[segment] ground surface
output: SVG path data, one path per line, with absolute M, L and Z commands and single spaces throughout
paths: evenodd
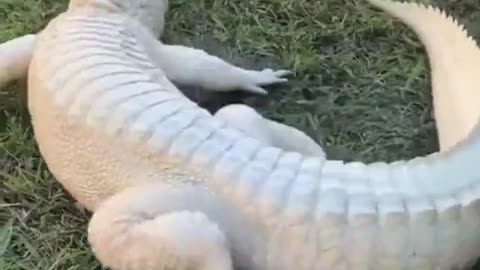
M 166 39 L 180 41 L 187 44 L 191 41 L 198 46 L 242 64 L 260 68 L 271 66 L 293 69 L 296 73 L 289 84 L 273 89 L 269 98 L 272 102 L 262 110 L 267 116 L 300 128 L 325 145 L 331 157 L 363 161 L 392 160 L 430 153 L 438 149 L 431 114 L 427 64 L 423 49 L 414 34 L 407 28 L 396 21 L 374 10 L 363 1 L 351 0 L 262 0 L 242 1 L 172 0 Z M 20 82 L 0 91 L 0 103 L 2 114 L 0 125 L 0 270 L 99 269 L 86 241 L 86 226 L 89 215 L 76 206 L 49 174 L 37 151 L 25 113 L 24 86 Z M 0 41 L 39 30 L 54 16 L 66 7 L 66 0 L 0 0 Z M 442 6 L 461 19 L 476 38 L 480 37 L 480 6 L 478 0 L 432 1 Z

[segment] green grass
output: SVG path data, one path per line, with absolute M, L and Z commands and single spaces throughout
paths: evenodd
M 371 8 L 364 0 L 262 0 L 242 1 L 172 0 L 165 40 L 192 44 L 243 65 L 261 68 L 271 66 L 292 69 L 296 72 L 289 84 L 273 88 L 268 98 L 271 102 L 260 109 L 266 116 L 302 129 L 324 145 L 332 158 L 366 161 L 406 159 L 438 150 L 432 117 L 426 56 L 416 36 L 406 27 L 390 17 Z M 99 269 L 86 241 L 86 226 L 90 215 L 75 204 L 50 174 L 38 153 L 25 110 L 25 88 L 22 82 L 8 86 L 0 92 L 1 119 L 0 124 L 0 270 Z M 66 0 L 0 0 L 0 42 L 19 35 L 40 30 L 53 17 L 66 7 Z M 448 1 L 433 1 L 459 18 L 476 38 L 480 38 L 480 3 L 476 0 Z

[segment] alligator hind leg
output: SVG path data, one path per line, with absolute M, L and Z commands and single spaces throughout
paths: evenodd
M 270 120 L 262 116 L 251 107 L 241 104 L 234 104 L 226 106 L 215 113 L 214 117 L 223 120 L 229 125 L 238 129 L 266 144 L 269 145 L 281 148 L 287 151 L 293 151 L 301 153 L 305 155 L 320 157 L 325 158 L 325 153 L 321 146 L 303 132 L 293 127 Z
M 15 80 L 26 78 L 31 58 L 33 51 L 35 40 L 35 35 L 30 34 L 21 37 L 10 40 L 4 43 L 0 44 L 0 87 L 4 86 L 8 83 Z
M 207 205 L 204 193 L 191 186 L 185 185 L 185 189 L 158 182 L 138 187 L 129 188 L 109 198 L 95 210 L 89 225 L 89 241 L 98 260 L 105 266 L 118 270 L 170 269 L 215 270 L 232 270 L 232 263 L 228 244 L 224 234 L 217 224 L 209 219 L 201 209 L 202 205 Z
M 165 73 L 168 79 L 176 84 L 186 86 L 194 86 L 213 91 L 228 91 L 241 90 L 252 93 L 259 94 L 267 94 L 267 91 L 261 86 L 287 82 L 288 80 L 284 77 L 292 72 L 285 70 L 279 70 L 275 71 L 267 68 L 260 71 L 243 69 L 227 62 L 218 57 L 209 54 L 201 49 L 197 49 L 180 45 L 167 45 L 160 42 L 151 43 L 154 50 L 151 51 L 153 59 L 156 63 Z

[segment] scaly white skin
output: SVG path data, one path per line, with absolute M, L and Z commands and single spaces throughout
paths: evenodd
M 168 79 L 174 83 L 186 86 L 193 86 L 202 87 L 207 90 L 216 91 L 230 91 L 238 89 L 257 94 L 267 94 L 266 90 L 260 86 L 286 82 L 289 80 L 281 77 L 291 74 L 289 70 L 279 70 L 265 69 L 261 71 L 246 70 L 232 65 L 217 57 L 209 54 L 202 50 L 178 45 L 166 45 L 157 41 L 154 60 L 165 73 Z M 294 151 L 298 150 L 305 154 L 324 155 L 323 149 L 315 142 L 301 131 L 264 118 L 246 105 L 239 106 L 233 105 L 222 108 L 222 119 L 234 127 L 238 128 L 255 126 L 255 130 L 251 129 L 244 129 L 249 135 L 263 140 L 271 145 Z M 13 80 L 24 79 L 27 75 L 28 68 L 35 43 L 35 35 L 31 34 L 0 44 L 0 59 L 4 60 L 0 65 L 0 88 Z M 261 126 L 257 125 L 258 120 L 265 124 Z M 274 139 L 278 137 L 287 139 L 282 140 Z M 241 122 L 242 126 L 236 125 Z M 228 115 L 223 113 L 228 111 Z
M 321 146 L 303 132 L 295 128 L 265 118 L 252 108 L 248 106 L 240 104 L 233 104 L 224 107 L 216 112 L 214 116 L 217 119 L 222 120 L 232 126 L 242 131 L 249 136 L 258 140 L 266 145 L 277 147 L 287 151 L 298 152 L 308 156 L 325 157 L 325 152 Z
M 35 35 L 29 34 L 0 44 L 0 88 L 4 87 L 8 83 L 15 80 L 27 78 L 26 77 L 30 60 L 33 50 L 35 42 Z
M 28 67 L 34 47 L 36 34 L 29 34 L 22 37 L 16 38 L 1 44 L 0 45 L 0 59 L 2 60 L 0 63 L 0 88 L 5 86 L 9 82 L 26 78 Z M 138 14 L 132 14 L 154 29 L 158 39 L 163 34 L 165 14 L 168 10 L 168 0 L 162 0 L 160 1 L 151 2 L 155 5 L 146 6 L 145 8 L 152 10 L 146 17 L 145 14 L 139 14 L 145 16 L 138 16 Z M 115 1 L 93 0 L 71 0 L 69 3 L 68 10 L 81 7 L 87 4 L 111 8 L 115 6 Z M 142 1 L 130 1 L 129 4 L 133 6 L 136 5 L 141 4 Z
M 260 86 L 267 85 L 287 82 L 287 78 L 281 78 L 292 73 L 286 70 L 281 70 L 275 71 L 271 69 L 265 69 L 261 71 L 246 70 L 232 65 L 217 57 L 210 55 L 203 50 L 177 45 L 165 45 L 158 41 L 156 45 L 152 44 L 151 48 L 156 48 L 151 52 L 153 61 L 164 71 L 167 78 L 174 83 L 189 86 L 201 87 L 205 89 L 219 91 L 231 91 L 237 89 L 257 94 L 267 94 L 267 91 Z
M 283 77 L 292 73 L 287 70 L 274 70 L 267 68 L 261 71 L 248 70 L 232 65 L 225 61 L 202 50 L 179 45 L 167 45 L 160 42 L 156 42 L 155 51 L 155 58 L 162 61 L 156 61 L 169 80 L 175 83 L 187 86 L 191 86 L 202 87 L 207 90 L 216 91 L 226 91 L 241 90 L 257 94 L 266 94 L 269 92 L 260 86 L 286 82 L 289 80 Z M 35 34 L 30 34 L 6 42 L 0 45 L 0 57 L 2 61 L 0 64 L 0 87 L 14 80 L 26 78 L 29 65 L 35 42 Z
M 202 50 L 179 45 L 167 45 L 158 41 L 152 47 L 153 60 L 165 73 L 168 79 L 174 83 L 189 86 L 201 87 L 207 90 L 216 91 L 226 91 L 241 90 L 257 94 L 267 94 L 266 90 L 260 86 L 286 82 L 289 81 L 284 77 L 292 72 L 285 70 L 279 70 L 265 69 L 261 71 L 247 70 L 234 66 L 219 58 L 209 54 Z M 35 34 L 31 34 L 11 40 L 0 45 L 0 57 L 3 61 L 0 65 L 0 88 L 12 81 L 26 78 L 29 65 L 35 42 Z M 265 138 L 275 146 L 287 148 L 292 144 L 292 150 L 303 146 L 304 141 L 308 141 L 317 152 L 323 154 L 323 150 L 302 132 L 285 125 L 285 130 L 298 135 L 299 139 L 290 139 L 288 144 L 273 144 L 273 136 L 284 136 L 275 134 L 267 123 L 264 127 L 257 127 L 256 132 L 248 135 L 254 136 L 260 132 L 265 135 L 272 134 L 270 138 Z M 256 121 L 259 117 L 264 118 L 258 113 L 253 114 L 247 109 L 227 106 L 226 110 L 230 112 L 228 117 L 222 118 L 235 128 L 238 119 L 247 123 Z M 157 10 L 157 18 L 164 18 L 168 5 L 168 1 L 164 1 Z M 88 1 L 72 1 L 69 5 L 69 9 L 81 7 L 88 3 Z M 160 20 L 155 27 L 159 37 L 164 32 L 164 21 Z M 303 153 L 308 154 L 310 149 Z M 264 119 L 268 123 L 272 121 Z
M 287 82 L 287 78 L 281 78 L 292 73 L 287 70 L 281 70 L 275 71 L 268 68 L 261 71 L 247 70 L 230 64 L 225 61 L 202 50 L 179 45 L 167 45 L 157 40 L 156 45 L 152 45 L 152 59 L 163 70 L 170 81 L 187 86 L 201 87 L 207 90 L 216 91 L 225 91 L 242 90 L 257 94 L 268 94 L 261 86 Z M 25 78 L 35 42 L 35 34 L 30 34 L 0 44 L 0 58 L 2 62 L 0 66 L 0 87 L 11 81 Z M 156 33 L 160 37 L 164 30 L 164 19 L 168 4 L 168 0 L 164 0 L 159 4 L 148 8 L 154 9 L 157 13 L 151 16 L 159 19 L 159 22 L 153 22 Z M 69 9 L 85 6 L 90 1 L 79 0 L 69 3 Z M 92 5 L 108 5 L 108 1 L 96 0 Z
M 408 161 L 366 164 L 327 160 L 269 146 L 216 118 L 183 96 L 167 78 L 155 59 L 155 32 L 146 24 L 142 25 L 128 14 L 137 14 L 142 10 L 110 10 L 86 5 L 84 9 L 74 9 L 53 21 L 40 36 L 33 56 L 29 74 L 29 107 L 39 148 L 52 173 L 78 201 L 94 212 L 89 228 L 89 238 L 97 258 L 104 264 L 118 270 L 163 269 L 164 265 L 176 269 L 232 269 L 232 265 L 252 269 L 444 269 L 468 267 L 478 257 L 480 248 L 480 217 L 478 213 L 480 198 L 480 126 L 463 141 L 447 151 Z M 436 19 L 440 13 L 405 4 L 403 12 L 416 12 L 414 24 L 424 24 L 436 20 L 435 31 L 420 32 L 424 41 L 441 32 L 458 43 L 470 42 L 460 28 L 451 28 L 452 21 Z M 450 76 L 463 63 L 457 63 L 449 69 L 434 69 L 434 78 Z M 462 47 L 465 55 L 477 53 L 478 47 Z M 459 86 L 453 82 L 444 89 L 455 92 Z

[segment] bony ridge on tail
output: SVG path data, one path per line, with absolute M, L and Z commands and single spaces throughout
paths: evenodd
M 52 173 L 78 201 L 94 212 L 88 228 L 89 239 L 96 256 L 103 264 L 116 270 L 165 269 L 276 269 L 447 269 L 468 267 L 480 256 L 480 218 L 478 214 L 480 199 L 480 124 L 467 135 L 465 129 L 456 129 L 458 141 L 445 151 L 407 161 L 364 163 L 327 160 L 321 156 L 312 156 L 272 146 L 210 114 L 183 96 L 165 74 L 158 52 L 164 46 L 155 41 L 155 23 L 143 22 L 137 18 L 150 18 L 157 1 L 87 0 L 82 7 L 74 8 L 52 21 L 38 37 L 29 71 L 29 108 L 36 139 L 43 157 Z M 476 70 L 480 63 L 464 61 L 447 66 L 452 59 L 437 53 L 452 39 L 451 54 L 474 55 L 479 52 L 477 46 L 459 46 L 471 42 L 463 31 L 438 11 L 414 4 L 371 0 L 374 4 L 410 25 L 429 47 L 430 59 L 443 64 L 432 67 L 433 78 L 443 78 L 445 85 L 433 83 L 433 92 L 439 94 L 440 87 L 453 96 L 474 83 L 469 76 L 464 83 L 454 69 Z M 222 72 L 238 72 L 245 81 L 251 76 L 237 69 L 218 69 L 219 73 L 198 77 L 213 80 L 224 77 Z M 451 116 L 460 120 L 476 118 L 459 111 Z M 446 29 L 439 43 L 428 42 L 437 37 L 439 29 Z M 422 29 L 421 25 L 435 26 L 435 32 Z M 439 128 L 440 133 L 450 131 Z
M 480 52 L 475 41 L 456 20 L 437 8 L 429 6 L 424 9 L 420 8 L 422 4 L 414 3 L 406 5 L 399 2 L 393 2 L 381 0 L 368 0 L 374 5 L 386 11 L 404 22 L 414 30 L 423 44 L 429 56 L 432 78 L 432 90 L 434 114 L 439 137 L 439 144 L 442 151 L 450 148 L 467 137 L 476 125 L 480 116 L 480 107 L 478 103 L 480 99 L 480 93 L 478 79 L 480 75 Z

